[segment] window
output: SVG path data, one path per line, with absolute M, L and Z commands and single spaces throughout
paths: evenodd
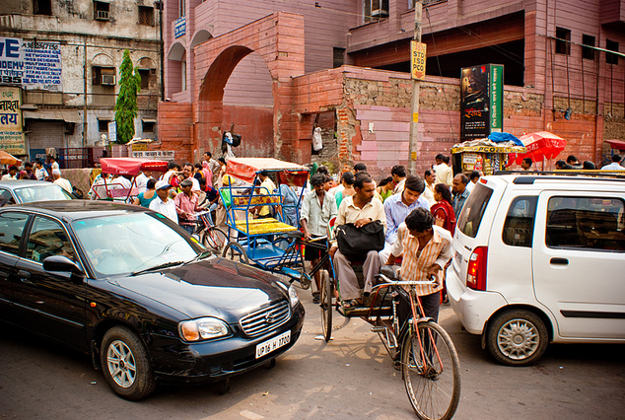
M 23 213 L 9 212 L 0 213 L 0 250 L 17 255 L 19 252 L 20 241 L 27 221 L 29 216 Z
M 493 191 L 479 182 L 474 188 L 466 202 L 460 215 L 457 215 L 458 221 L 457 228 L 466 235 L 474 238 L 476 236 L 486 208 Z
M 556 31 L 555 52 L 558 54 L 563 54 L 570 55 L 570 49 L 571 31 L 564 28 L 560 28 L 556 27 Z
M 512 246 L 531 247 L 532 245 L 535 211 L 536 209 L 537 197 L 525 197 L 521 196 L 514 199 L 511 204 L 504 224 L 502 238 L 504 243 Z
M 179 0 L 178 5 L 179 6 L 178 11 L 178 16 L 181 17 L 185 16 L 186 12 L 185 13 L 186 5 L 186 1 L 184 0 Z
M 389 0 L 364 0 L 363 3 L 364 11 L 363 9 L 364 19 L 365 23 L 370 21 L 380 19 L 378 18 L 388 17 L 389 13 Z
M 138 72 L 141 78 L 141 90 L 149 89 L 152 79 L 155 74 L 155 69 L 138 69 Z
M 547 211 L 546 243 L 548 247 L 555 248 L 588 249 L 619 251 L 625 251 L 625 221 L 624 216 L 625 206 L 622 199 L 615 198 L 555 196 L 549 199 Z
M 344 63 L 344 58 L 346 49 L 344 48 L 337 47 L 333 47 L 333 68 L 341 67 Z
M 98 119 L 98 128 L 99 132 L 109 133 L 108 132 L 108 124 L 112 121 L 110 120 L 102 119 Z
M 0 188 L 0 207 L 11 204 L 15 204 L 15 200 L 14 199 L 9 191 L 3 188 Z
M 606 39 L 606 49 L 613 51 L 617 51 L 617 53 L 619 49 L 619 45 L 618 42 L 614 41 L 608 39 L 607 41 Z M 606 53 L 606 63 L 610 64 L 614 64 L 618 65 L 618 56 L 614 54 L 610 53 Z
M 142 120 L 142 132 L 144 133 L 148 132 L 153 134 L 154 130 L 156 122 L 155 120 L 151 120 L 145 119 L 146 120 Z
M 51 2 L 51 0 L 34 0 L 33 5 L 33 13 L 36 15 L 52 15 Z
M 101 86 L 110 87 L 115 86 L 116 82 L 116 69 L 113 67 L 108 67 L 92 66 L 92 85 L 97 86 Z
M 154 26 L 154 9 L 153 7 L 145 6 L 138 6 L 138 23 L 142 25 L 145 25 Z
M 94 19 L 97 20 L 108 20 L 110 19 L 109 15 L 110 11 L 110 6 L 109 2 L 97 1 L 98 0 L 94 1 Z
M 183 57 L 183 61 L 181 61 L 181 91 L 185 91 L 187 89 L 186 82 L 186 57 Z
M 37 216 L 34 221 L 32 226 L 27 245 L 27 252 L 26 257 L 37 262 L 43 262 L 44 259 L 50 256 L 61 255 L 71 259 L 76 260 L 72 246 L 62 226 L 55 220 Z
M 431 6 L 446 2 L 448 0 L 423 0 L 423 6 Z M 409 9 L 413 9 L 415 5 L 415 0 L 409 0 L 408 3 Z
M 594 60 L 595 58 L 595 50 L 592 48 L 588 48 L 590 47 L 594 47 L 595 45 L 595 37 L 590 35 L 583 34 L 582 37 L 582 44 L 586 45 L 587 46 L 582 46 L 582 57 L 585 59 Z

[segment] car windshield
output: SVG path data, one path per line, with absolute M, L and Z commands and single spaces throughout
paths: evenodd
M 170 263 L 181 261 L 188 261 L 197 256 L 201 248 L 192 245 L 190 239 L 184 237 L 162 220 L 166 217 L 159 214 L 141 213 L 98 217 L 80 220 L 73 222 L 72 226 L 91 264 L 99 277 L 131 273 Z
M 26 203 L 40 201 L 63 200 L 69 200 L 73 198 L 62 188 L 54 184 L 49 183 L 44 185 L 28 186 L 17 188 L 14 191 L 20 203 Z

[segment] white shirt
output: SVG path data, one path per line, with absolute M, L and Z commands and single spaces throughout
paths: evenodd
M 135 183 L 139 193 L 144 192 L 147 190 L 147 186 L 148 178 L 142 171 L 140 174 L 136 176 L 135 181 Z
M 191 191 L 195 192 L 196 191 L 200 191 L 200 185 L 198 180 L 192 176 L 188 178 L 187 179 L 191 180 L 192 184 Z
M 41 181 L 45 180 L 46 177 L 48 177 L 48 173 L 45 169 L 44 167 L 43 167 L 39 169 L 35 169 L 35 173 L 36 179 Z
M 616 162 L 613 162 L 609 164 L 602 167 L 601 170 L 625 170 L 625 167 L 621 166 L 620 164 Z
M 443 183 L 449 186 L 452 186 L 453 180 L 453 173 L 451 168 L 445 163 L 442 163 L 438 165 L 434 165 L 433 169 L 435 170 L 436 179 L 435 183 Z
M 466 186 L 465 188 L 469 191 L 469 193 L 471 192 L 474 187 L 475 187 L 476 183 L 474 183 L 471 181 L 469 181 Z
M 426 184 L 426 187 L 423 193 L 422 192 L 422 197 L 427 201 L 430 207 L 436 202 L 434 198 L 433 190 Z
M 51 171 L 54 171 L 55 169 L 60 171 L 60 168 L 58 162 L 57 163 L 56 161 L 51 164 Z
M 6 173 L 8 174 L 3 175 L 1 179 L 2 180 L 17 180 L 17 173 L 13 176 L 10 175 L 10 173 Z
M 176 223 L 178 223 L 178 215 L 177 215 L 175 203 L 173 199 L 168 198 L 167 202 L 163 202 L 159 196 L 157 196 L 150 202 L 149 209 L 153 210 L 162 214 L 170 219 Z
M 54 179 L 53 183 L 58 185 L 68 192 L 71 193 L 72 193 L 72 187 L 70 182 L 66 179 L 62 178 L 59 178 L 55 180 Z
M 129 180 L 122 176 L 118 176 L 111 181 L 112 184 L 118 184 L 113 186 L 116 188 L 121 188 L 130 189 L 132 184 Z
M 176 174 L 177 172 L 177 171 L 172 169 L 168 171 L 159 179 L 164 180 L 171 184 L 170 180 L 172 176 Z

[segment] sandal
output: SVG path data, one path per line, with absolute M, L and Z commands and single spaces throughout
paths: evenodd
M 350 300 L 342 301 L 341 304 L 342 307 L 346 310 L 352 309 L 359 306 L 362 306 L 362 302 L 358 299 L 352 299 Z

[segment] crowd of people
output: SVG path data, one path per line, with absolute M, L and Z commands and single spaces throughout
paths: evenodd
M 7 171 L 0 178 L 1 181 L 12 180 L 30 180 L 47 181 L 52 182 L 58 185 L 69 193 L 74 193 L 75 191 L 69 180 L 63 178 L 60 167 L 54 156 L 48 155 L 45 162 L 40 159 L 36 159 L 34 163 L 26 161 L 19 167 L 16 165 L 10 165 Z

